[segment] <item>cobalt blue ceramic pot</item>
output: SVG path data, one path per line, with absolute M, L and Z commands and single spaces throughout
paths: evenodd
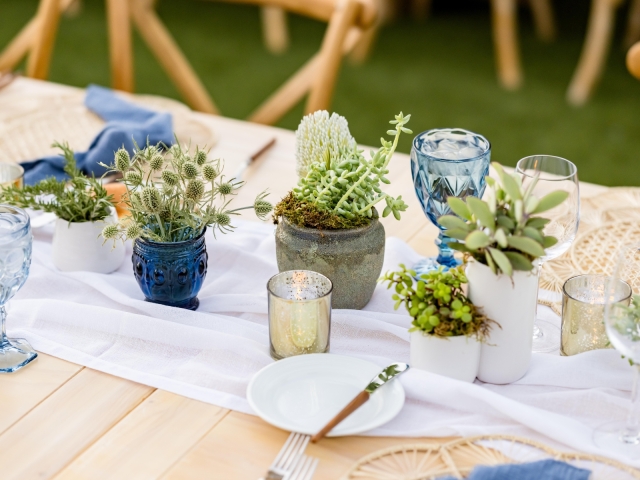
M 137 239 L 134 243 L 132 256 L 134 275 L 147 301 L 196 311 L 199 305 L 198 295 L 207 272 L 208 255 L 206 250 L 204 230 L 198 237 L 182 242 L 170 242 L 164 243 L 154 242 L 144 239 Z

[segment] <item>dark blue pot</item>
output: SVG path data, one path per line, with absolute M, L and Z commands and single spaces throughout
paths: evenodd
M 134 275 L 147 301 L 158 303 L 165 305 L 193 310 L 197 310 L 199 303 L 197 297 L 207 272 L 208 255 L 206 249 L 204 231 L 197 238 L 182 242 L 158 243 L 138 238 L 134 243 L 132 256 Z

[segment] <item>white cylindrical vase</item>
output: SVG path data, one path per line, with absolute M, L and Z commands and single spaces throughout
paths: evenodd
M 454 336 L 445 338 L 427 334 L 421 331 L 413 331 L 410 337 L 410 366 L 415 368 L 467 382 L 473 382 L 478 372 L 481 349 L 481 342 L 474 336 Z
M 467 267 L 466 272 L 469 284 L 469 298 L 475 306 L 481 309 L 482 313 L 499 324 L 492 326 L 489 334 L 482 344 L 478 379 L 484 382 L 496 384 L 507 384 L 518 380 L 524 376 L 529 367 L 532 351 L 533 329 L 536 312 L 538 281 L 537 272 L 514 271 L 512 277 L 503 274 L 495 275 L 489 267 L 473 260 Z
M 60 271 L 88 271 L 98 273 L 110 273 L 116 270 L 122 265 L 125 255 L 125 248 L 121 241 L 116 242 L 115 247 L 112 241 L 105 242 L 101 235 L 102 229 L 109 223 L 115 223 L 119 220 L 114 209 L 112 215 L 101 221 L 91 222 L 70 222 L 57 218 L 52 246 L 53 263 Z

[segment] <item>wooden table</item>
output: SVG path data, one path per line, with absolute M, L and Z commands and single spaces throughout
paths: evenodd
M 0 479 L 155 479 L 254 479 L 263 475 L 289 434 L 267 424 L 257 417 L 239 413 L 119 378 L 40 353 L 38 359 L 26 368 L 14 374 L 0 376 Z M 293 132 L 210 115 L 194 114 L 214 130 L 219 140 L 211 153 L 226 160 L 227 172 L 235 172 L 241 161 L 275 135 L 277 144 L 245 173 L 246 185 L 239 194 L 238 203 L 251 202 L 257 193 L 268 188 L 274 202 L 286 194 L 296 182 Z M 437 251 L 433 243 L 438 231 L 422 213 L 411 183 L 409 156 L 397 153 L 390 164 L 392 182 L 386 192 L 395 195 L 402 194 L 409 207 L 399 222 L 388 218 L 382 220 L 388 235 L 401 238 L 422 254 L 429 255 Z M 381 448 L 404 443 L 415 443 L 416 439 L 369 437 L 326 438 L 319 444 L 309 446 L 307 453 L 321 459 L 314 480 L 337 479 L 359 458 Z M 38 95 L 69 91 L 69 87 L 19 78 L 0 92 L 0 126 L 13 113 L 2 109 L 3 99 L 23 95 L 26 103 Z M 584 184 L 582 192 L 588 195 L 597 193 L 605 187 Z M 418 131 L 424 126 L 414 120 L 413 129 Z

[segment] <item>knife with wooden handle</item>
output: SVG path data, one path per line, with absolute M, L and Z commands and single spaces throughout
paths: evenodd
M 346 406 L 332 419 L 327 424 L 327 425 L 311 438 L 311 442 L 315 443 L 321 439 L 335 427 L 352 413 L 369 400 L 370 396 L 380 387 L 386 383 L 409 369 L 409 365 L 404 363 L 394 363 L 384 369 L 370 381 L 368 385 Z

